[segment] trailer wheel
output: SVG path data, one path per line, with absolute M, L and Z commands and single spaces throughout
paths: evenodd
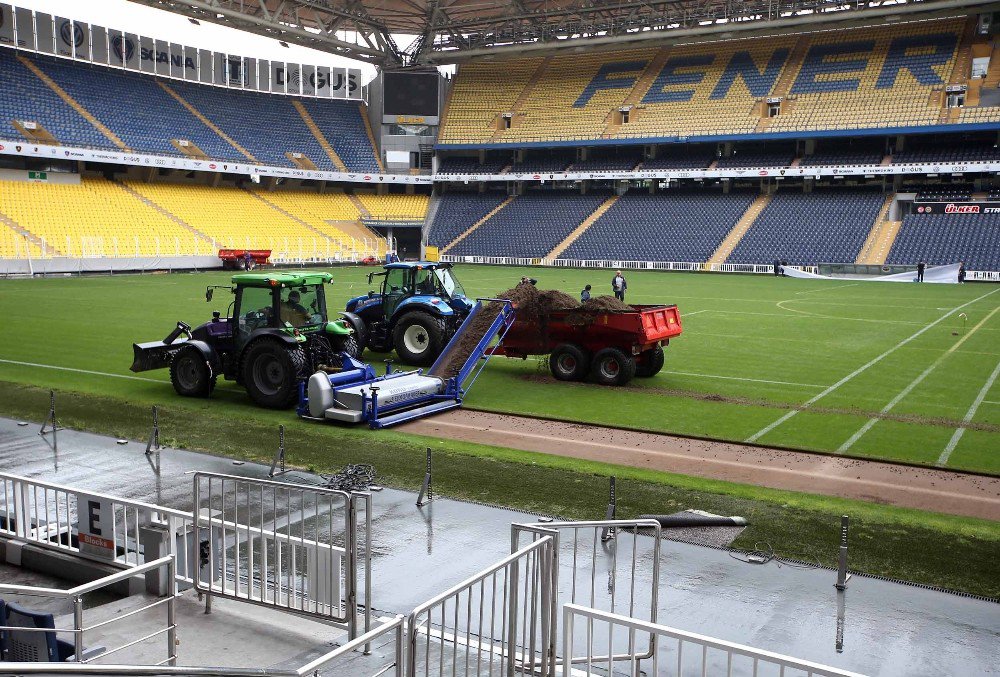
M 640 355 L 641 361 L 637 363 L 635 373 L 636 377 L 648 378 L 657 374 L 663 368 L 665 359 L 662 347 L 658 346 L 656 348 L 644 351 Z
M 634 359 L 617 348 L 604 348 L 595 355 L 591 368 L 591 375 L 594 381 L 601 385 L 620 386 L 627 384 L 635 374 L 636 366 Z
M 416 311 L 404 315 L 397 323 L 393 331 L 393 345 L 400 359 L 407 364 L 417 366 L 430 366 L 441 352 L 446 342 L 446 328 L 444 320 L 424 312 Z
M 170 370 L 171 381 L 175 390 L 179 395 L 189 397 L 208 397 L 212 392 L 216 383 L 216 375 L 212 374 L 210 367 L 201 351 L 193 346 L 186 346 L 177 352 L 171 361 Z
M 584 380 L 590 367 L 590 357 L 584 349 L 574 344 L 561 344 L 554 349 L 550 355 L 549 362 L 550 371 L 555 378 L 562 381 L 579 381 Z
M 247 349 L 242 361 L 242 379 L 248 395 L 258 406 L 275 409 L 285 409 L 291 406 L 297 401 L 299 380 L 307 375 L 307 358 L 302 348 L 298 346 L 288 346 L 273 340 L 261 340 L 251 344 Z

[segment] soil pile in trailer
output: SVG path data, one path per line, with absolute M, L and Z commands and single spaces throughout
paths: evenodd
M 573 297 L 558 290 L 540 290 L 534 285 L 522 283 L 511 289 L 495 294 L 493 298 L 510 299 L 516 314 L 515 318 L 518 323 L 533 327 L 541 336 L 546 330 L 547 318 L 555 311 L 568 312 L 566 323 L 582 326 L 592 323 L 597 315 L 613 312 L 626 312 L 634 309 L 612 296 L 599 296 L 581 304 Z M 438 367 L 428 373 L 443 378 L 448 378 L 457 375 L 478 344 L 502 310 L 504 304 L 497 302 L 488 302 L 470 322 L 457 343 Z

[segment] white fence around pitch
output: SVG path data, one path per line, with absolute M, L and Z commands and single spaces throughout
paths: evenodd
M 863 677 L 855 673 L 747 646 L 570 603 L 563 606 L 563 647 L 569 647 L 578 642 L 580 626 L 584 626 L 586 659 L 582 661 L 572 660 L 568 651 L 562 658 L 562 675 L 628 675 L 632 677 L 647 676 L 722 675 L 733 677 Z M 636 657 L 628 662 L 627 672 L 613 671 L 614 665 L 610 657 L 620 654 L 638 643 L 647 643 L 653 648 L 649 657 Z
M 64 551 L 89 559 L 134 568 L 146 563 L 143 542 L 143 531 L 149 528 L 167 529 L 167 553 L 175 556 L 177 561 L 176 578 L 179 583 L 192 584 L 198 543 L 194 530 L 192 513 L 32 479 L 0 472 L 0 536 L 7 536 L 49 549 Z
M 444 254 L 440 256 L 441 261 L 455 263 L 515 266 L 540 266 L 590 269 L 704 272 L 746 273 L 755 274 L 773 274 L 773 264 L 741 264 L 693 262 L 631 261 L 609 260 L 589 260 L 474 256 L 457 256 Z M 803 266 L 802 269 L 813 273 L 817 272 L 817 266 Z
M 388 246 L 381 238 L 325 237 L 256 237 L 230 238 L 218 240 L 201 237 L 193 234 L 182 237 L 161 237 L 156 235 L 125 237 L 98 235 L 81 235 L 52 239 L 39 238 L 31 240 L 27 235 L 13 234 L 5 237 L 0 243 L 9 252 L 2 257 L 17 260 L 61 258 L 130 258 L 204 256 L 217 256 L 221 249 L 270 250 L 272 261 L 357 262 L 369 256 L 383 256 Z

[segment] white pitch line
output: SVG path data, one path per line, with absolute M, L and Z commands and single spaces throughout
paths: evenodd
M 941 355 L 888 403 L 880 411 L 881 416 L 888 413 L 929 375 L 947 358 L 952 354 L 982 326 L 1000 310 L 1000 305 L 988 314 L 950 348 Z M 880 416 L 871 418 L 845 442 L 838 448 L 837 453 L 844 453 L 865 434 L 880 420 Z
M 859 283 L 855 283 L 851 284 L 847 284 L 839 285 L 833 287 L 825 288 L 803 291 L 795 292 L 796 295 L 802 295 L 815 293 L 820 292 L 824 292 L 842 288 L 849 287 L 858 286 Z
M 927 325 L 855 370 L 804 403 L 801 408 L 791 410 L 772 423 L 766 426 L 753 435 L 746 439 L 746 443 L 752 443 L 779 426 L 802 411 L 867 370 L 900 348 L 914 340 L 956 312 L 989 296 L 1000 291 L 1000 289 L 995 289 L 973 300 L 952 309 L 936 320 Z
M 963 419 L 963 423 L 968 423 L 972 420 L 985 397 L 1000 375 L 1000 361 L 997 365 L 983 387 L 979 392 L 976 399 L 970 407 Z M 946 465 L 951 454 L 964 434 L 966 427 L 962 426 L 957 428 L 936 463 L 939 467 Z
M 702 313 L 707 312 L 711 312 L 711 309 L 704 309 L 702 310 L 690 312 L 686 312 L 682 314 L 682 319 L 685 318 Z
M 809 384 L 771 380 L 756 379 L 750 378 L 705 374 L 663 370 L 666 373 L 677 375 L 738 381 L 784 385 L 818 388 L 824 388 L 825 386 L 817 384 Z
M 123 379 L 157 383 L 166 383 L 166 381 L 141 377 L 88 370 L 36 363 L 4 359 L 0 359 L 0 363 L 56 370 L 100 376 Z

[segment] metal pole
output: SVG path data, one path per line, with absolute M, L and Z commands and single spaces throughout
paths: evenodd
M 431 447 L 426 448 L 426 465 L 425 476 L 422 487 L 417 498 L 416 506 L 421 507 L 433 500 L 432 475 L 432 462 Z
M 74 660 L 79 663 L 83 661 L 83 598 L 78 596 L 74 598 L 74 640 L 75 656 Z
M 346 600 L 346 606 L 349 640 L 353 640 L 358 636 L 357 619 L 357 519 L 355 497 L 352 493 L 347 496 L 346 515 L 346 525 L 345 546 L 347 561 Z M 366 599 L 366 604 L 370 603 Z
M 158 410 L 156 405 L 152 405 L 152 431 L 144 453 L 149 456 L 152 451 L 159 451 L 160 449 L 158 418 Z
M 45 435 L 49 432 L 53 433 L 55 438 L 55 432 L 59 429 L 55 409 L 55 401 L 54 390 L 50 390 L 50 408 L 48 414 L 39 431 L 39 435 Z M 51 429 L 46 431 L 46 429 L 51 423 Z
M 609 501 L 605 517 L 606 521 L 615 519 L 616 513 L 616 478 L 611 475 L 609 487 Z M 615 527 L 603 527 L 601 538 L 602 542 L 607 542 L 611 540 L 615 537 Z
M 285 460 L 284 426 L 279 424 L 279 446 L 271 465 L 268 475 L 269 478 L 286 473 Z M 276 473 L 276 469 L 280 466 L 280 470 Z
M 168 594 L 171 596 L 167 602 L 167 645 L 168 665 L 172 666 L 176 665 L 176 611 L 175 607 L 176 597 L 176 558 L 171 558 L 167 565 L 168 577 Z
M 847 582 L 851 576 L 847 571 L 849 518 L 847 515 L 843 515 L 841 519 L 841 529 L 838 570 L 837 579 L 835 586 L 838 590 L 845 590 Z

